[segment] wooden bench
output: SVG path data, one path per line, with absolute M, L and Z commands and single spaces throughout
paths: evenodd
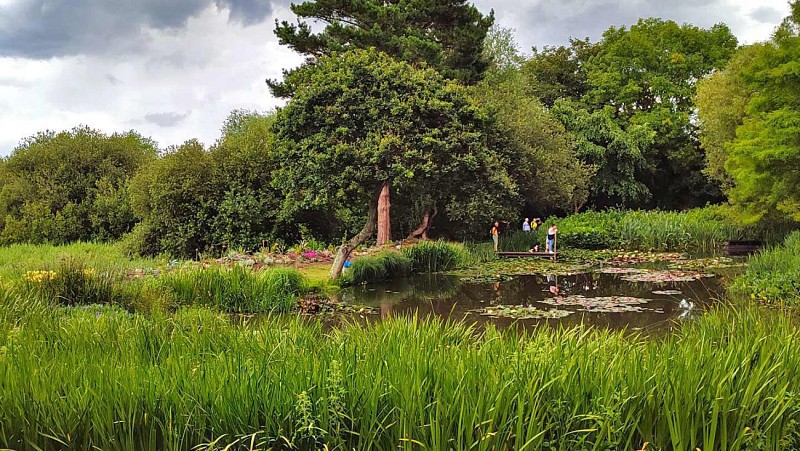
M 538 252 L 498 252 L 497 255 L 500 258 L 525 258 L 536 257 L 549 258 L 556 261 L 558 253 Z

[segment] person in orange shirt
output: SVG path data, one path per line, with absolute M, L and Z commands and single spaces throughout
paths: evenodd
M 499 222 L 495 221 L 495 222 L 490 232 L 491 237 L 492 237 L 494 248 L 494 252 L 498 252 L 499 234 Z

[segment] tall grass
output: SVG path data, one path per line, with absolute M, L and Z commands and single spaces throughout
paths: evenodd
M 67 309 L 25 319 L 0 331 L 0 446 L 16 449 L 62 449 L 153 450 L 221 449 L 236 440 L 235 450 L 252 448 L 359 450 L 395 449 L 636 450 L 651 442 L 649 449 L 712 450 L 797 449 L 800 444 L 800 349 L 797 330 L 787 319 L 752 310 L 712 312 L 674 336 L 654 341 L 614 332 L 583 329 L 538 329 L 526 337 L 489 329 L 481 333 L 461 324 L 402 319 L 325 331 L 320 324 L 274 317 L 250 326 L 233 327 L 224 315 L 201 309 L 180 310 L 172 317 L 149 317 L 110 310 L 92 312 Z
M 363 256 L 354 260 L 350 268 L 344 273 L 341 281 L 342 285 L 353 285 L 367 283 L 374 283 L 407 276 L 411 273 L 412 267 L 412 262 L 406 255 L 396 252 L 385 252 L 376 256 Z
M 442 241 L 424 241 L 403 250 L 404 255 L 412 262 L 412 271 L 420 273 L 428 273 L 451 270 L 461 267 L 469 260 L 470 256 L 465 246 L 461 244 Z
M 772 303 L 782 303 L 795 304 L 800 303 L 800 232 L 795 232 L 788 236 L 783 244 L 775 246 L 753 255 L 749 258 L 746 272 L 735 280 L 731 287 L 732 292 L 744 295 L 756 300 Z
M 28 271 L 42 270 L 66 261 L 80 261 L 88 267 L 93 268 L 99 272 L 117 272 L 127 269 L 157 267 L 167 263 L 165 258 L 145 258 L 131 257 L 124 251 L 119 243 L 112 244 L 94 243 L 73 243 L 73 244 L 57 246 L 53 245 L 41 245 L 19 244 L 0 247 L 0 281 L 8 281 L 17 279 Z
M 74 306 L 96 304 L 122 304 L 127 302 L 127 296 L 121 285 L 121 276 L 105 272 L 98 272 L 92 268 L 87 268 L 82 262 L 74 260 L 64 260 L 51 270 L 30 271 L 24 274 L 17 285 L 21 292 L 46 302 L 69 306 Z
M 624 211 L 586 212 L 560 219 L 548 218 L 540 229 L 546 231 L 553 223 L 557 223 L 559 228 L 559 246 L 577 248 L 611 248 L 615 247 L 633 250 L 675 251 L 707 254 L 720 250 L 726 241 L 734 240 L 755 239 L 773 243 L 781 241 L 796 225 L 786 222 L 750 225 L 739 223 L 720 208 L 714 206 L 682 212 L 648 211 Z M 539 239 L 544 240 L 544 232 Z
M 216 268 L 184 270 L 166 274 L 159 281 L 174 304 L 181 306 L 192 305 L 213 307 L 225 312 L 242 313 L 285 312 L 292 308 L 298 295 L 305 290 L 306 281 L 300 272 L 292 268 L 278 268 L 257 272 L 241 267 L 228 268 L 218 267 Z

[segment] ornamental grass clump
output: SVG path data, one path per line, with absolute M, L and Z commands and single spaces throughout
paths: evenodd
M 413 272 L 418 273 L 427 273 L 445 271 L 456 269 L 461 267 L 470 259 L 468 250 L 462 244 L 446 242 L 441 241 L 424 241 L 404 249 L 403 253 L 411 262 Z

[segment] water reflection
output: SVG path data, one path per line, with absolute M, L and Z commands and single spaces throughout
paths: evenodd
M 478 323 L 491 322 L 503 328 L 517 323 L 523 327 L 531 327 L 544 323 L 569 326 L 583 323 L 602 327 L 652 330 L 671 327 L 673 320 L 690 318 L 723 296 L 719 279 L 709 278 L 684 282 L 633 282 L 622 280 L 618 274 L 587 273 L 569 276 L 547 275 L 532 275 L 518 276 L 510 280 L 480 283 L 463 282 L 456 276 L 431 275 L 420 276 L 380 285 L 351 288 L 342 292 L 343 300 L 350 303 L 369 306 L 379 311 L 382 318 L 399 314 L 435 315 L 444 318 L 456 318 Z M 573 312 L 568 317 L 557 319 L 518 319 L 506 317 L 488 317 L 479 313 L 481 309 L 497 305 L 533 307 L 544 310 L 556 308 Z M 575 301 L 585 299 L 592 305 L 618 295 L 646 300 L 637 304 L 636 311 L 614 311 L 613 303 L 602 313 Z M 694 304 L 693 310 L 679 307 L 683 299 Z

